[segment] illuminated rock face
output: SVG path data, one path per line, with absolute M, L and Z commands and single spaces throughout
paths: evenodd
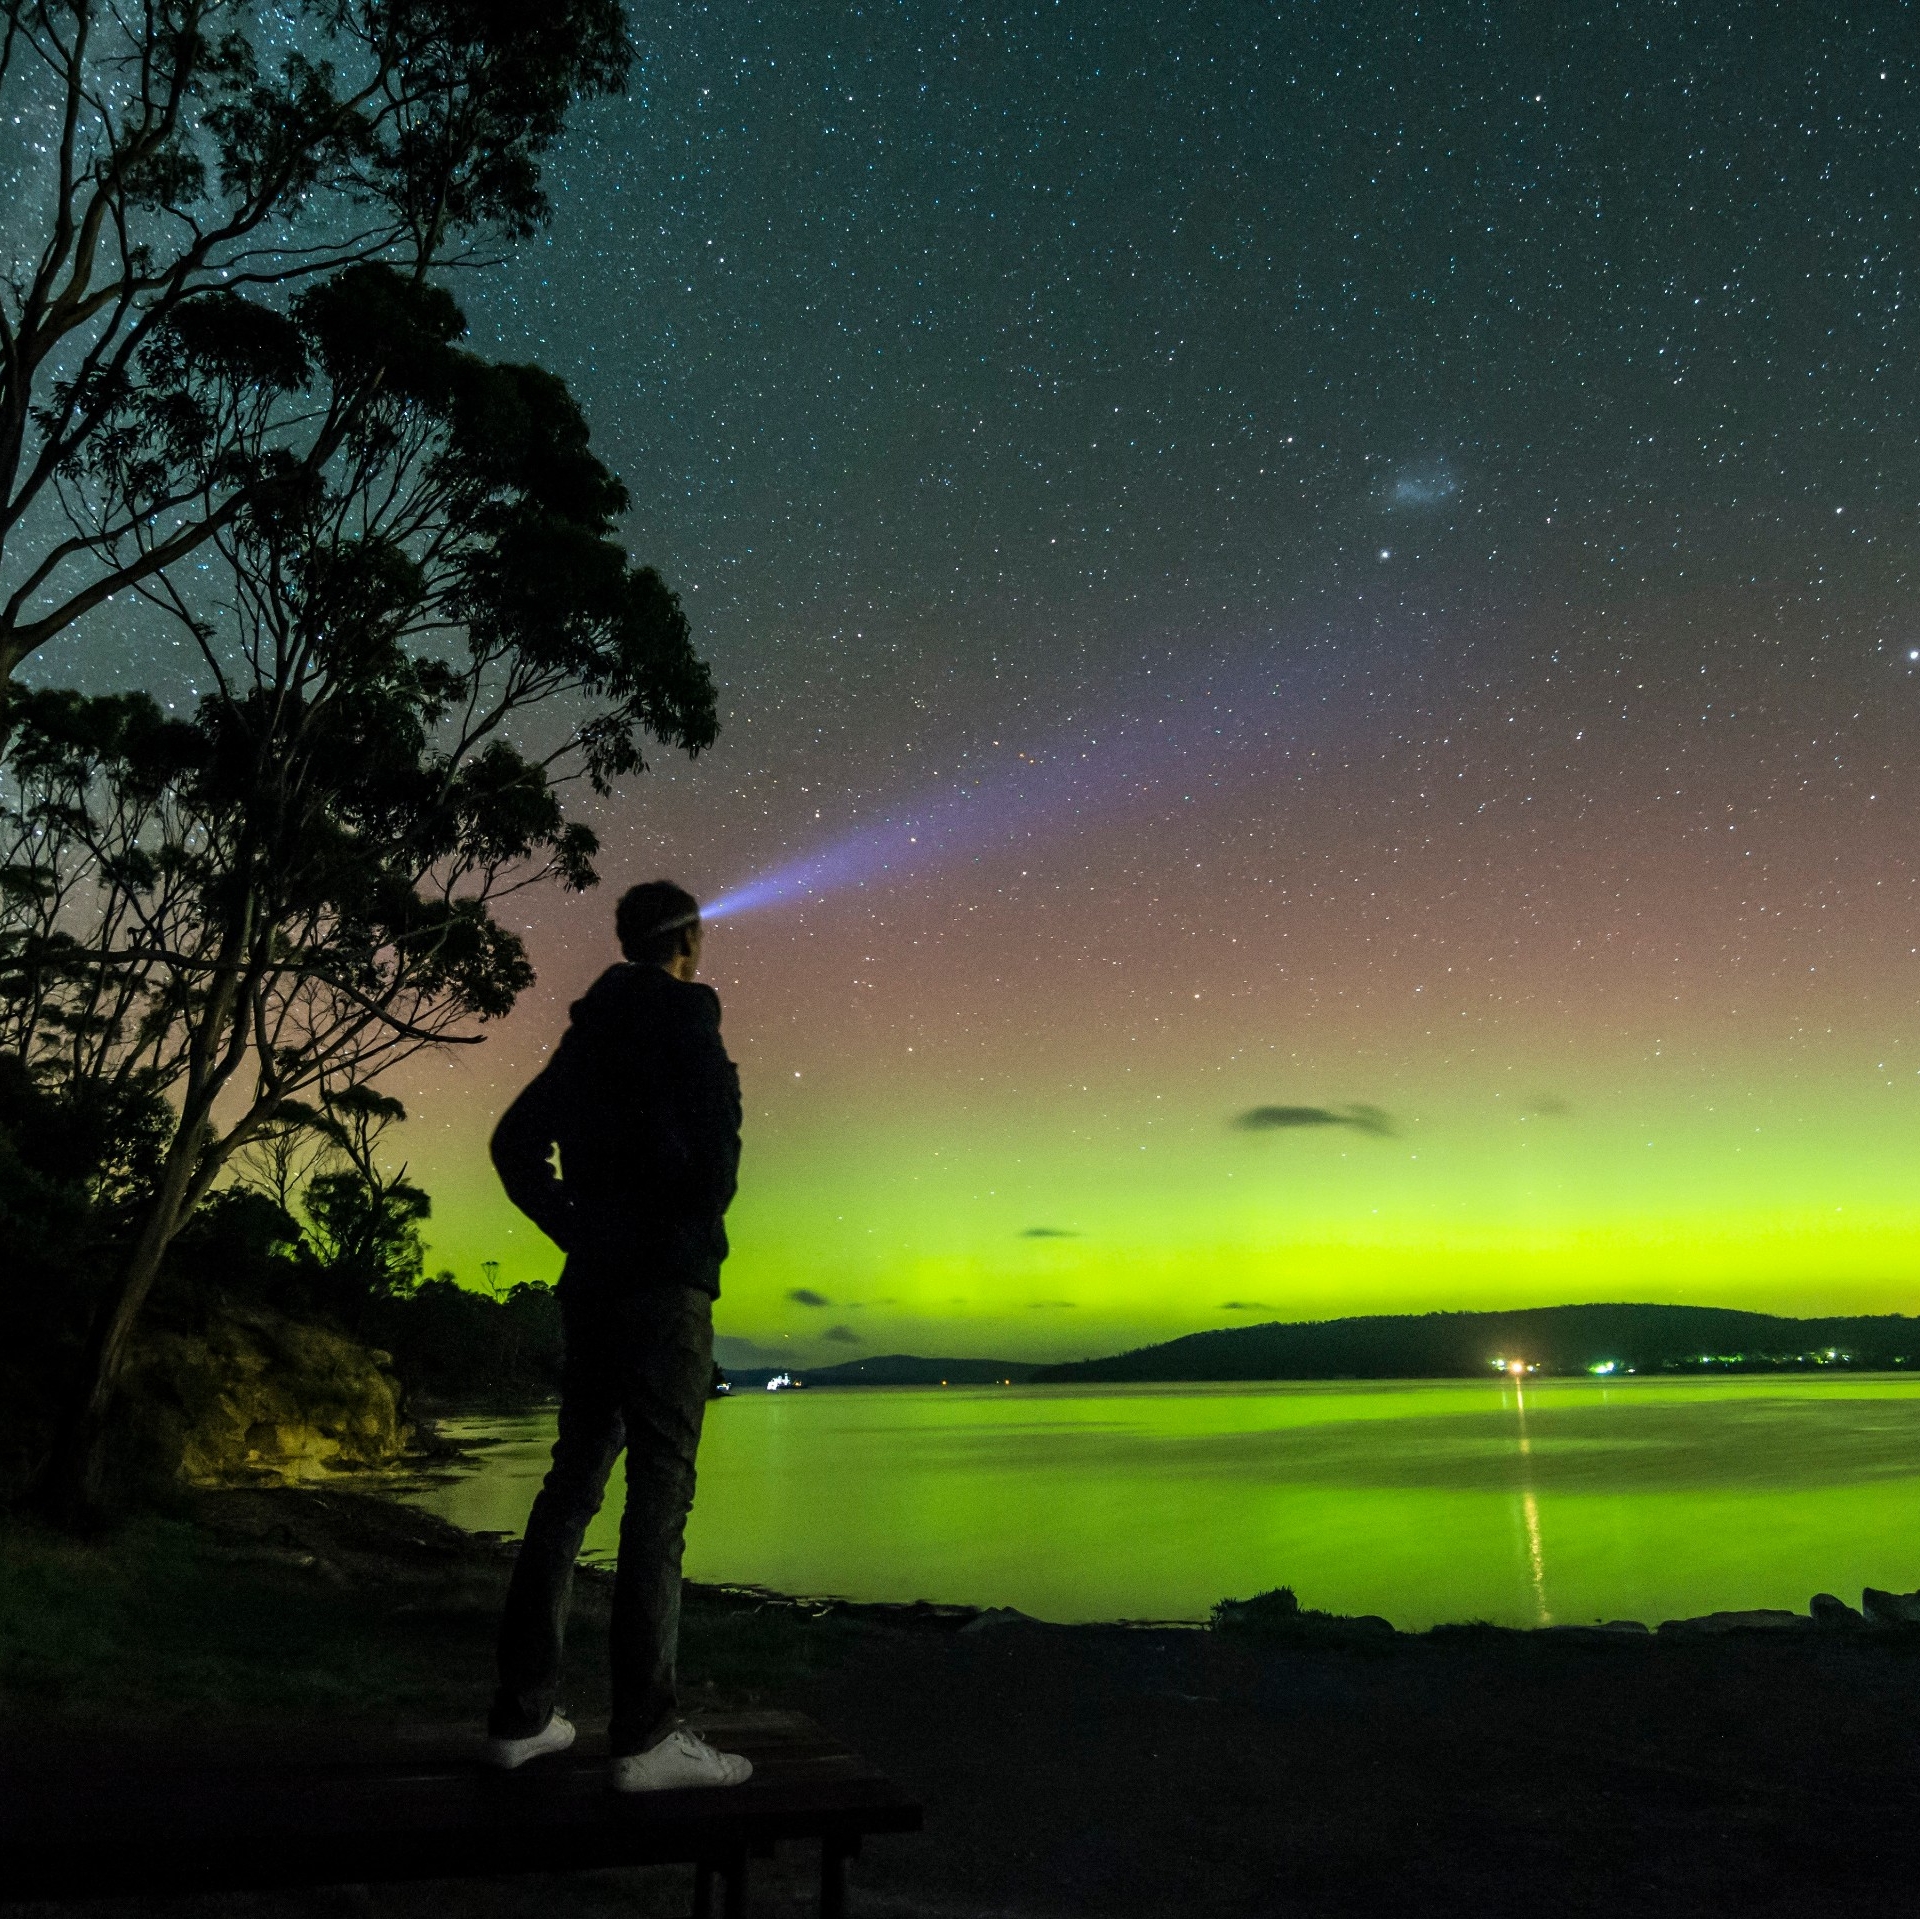
M 146 1348 L 134 1387 L 138 1419 L 156 1443 L 156 1456 L 177 1458 L 179 1476 L 191 1484 L 303 1483 L 398 1465 L 411 1436 L 387 1357 L 333 1330 L 265 1312 L 228 1310 L 197 1332 L 162 1332 Z

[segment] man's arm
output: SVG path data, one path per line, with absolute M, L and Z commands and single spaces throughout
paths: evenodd
M 572 1206 L 552 1161 L 557 1138 L 558 1091 L 555 1061 L 530 1082 L 499 1120 L 489 1145 L 492 1161 L 510 1200 L 563 1250 L 568 1249 Z
M 738 1073 L 720 1037 L 720 1007 L 717 995 L 703 985 L 696 1018 L 688 1022 L 677 1063 L 679 1130 L 687 1155 L 681 1190 L 689 1212 L 716 1219 L 724 1214 L 737 1188 L 742 1112 Z

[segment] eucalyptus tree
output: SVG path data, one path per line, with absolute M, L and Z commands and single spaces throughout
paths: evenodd
M 320 1148 L 301 1183 L 298 1202 L 305 1226 L 303 1242 L 310 1263 L 326 1274 L 336 1298 L 344 1298 L 362 1312 L 375 1302 L 409 1293 L 423 1278 L 425 1249 L 419 1227 L 432 1214 L 429 1196 L 408 1178 L 406 1166 L 389 1167 L 381 1151 L 384 1134 L 407 1117 L 402 1102 L 364 1083 L 336 1093 L 307 1123 Z
M 45 1487 L 52 1504 L 71 1511 L 97 1496 L 103 1425 L 145 1301 L 178 1232 L 241 1154 L 308 1113 L 341 1115 L 349 1095 L 421 1048 L 471 1041 L 532 979 L 524 948 L 497 908 L 530 884 L 591 885 L 595 835 L 566 805 L 572 782 L 601 793 L 641 767 L 647 739 L 695 754 L 716 736 L 714 691 L 676 598 L 655 571 L 631 563 L 615 534 L 628 502 L 562 382 L 536 367 L 490 363 L 460 346 L 464 322 L 447 292 L 382 265 L 358 265 L 303 291 L 285 311 L 237 292 L 195 302 L 153 333 L 94 442 L 90 482 L 105 496 L 133 496 L 158 473 L 224 462 L 244 474 L 239 507 L 208 530 L 196 568 L 153 573 L 137 588 L 196 648 L 206 691 L 191 717 L 168 718 L 148 699 L 20 692 L 14 809 L 45 827 L 0 900 L 0 959 L 14 984 L 13 1042 L 37 1074 L 160 1098 L 166 1131 L 124 1258 L 99 1310 Z M 327 420 L 333 449 L 324 464 L 284 458 L 286 415 Z
M 234 291 L 280 299 L 356 263 L 386 262 L 413 279 L 526 237 L 550 211 L 538 170 L 574 98 L 619 88 L 629 60 L 620 0 L 278 0 L 0 0 L 0 99 L 19 131 L 0 234 L 0 701 L 22 661 L 114 597 L 188 559 L 246 509 L 259 458 L 150 470 L 150 485 L 134 492 L 101 490 L 91 453 L 119 416 L 155 342 Z M 312 472 L 331 459 L 355 407 L 373 397 L 341 390 L 324 416 L 280 416 L 274 471 Z

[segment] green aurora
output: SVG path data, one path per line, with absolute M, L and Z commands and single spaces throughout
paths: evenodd
M 1913 1311 L 1920 1274 L 1920 1200 L 1911 1187 L 1911 1143 L 1920 1129 L 1920 1081 L 1893 1082 L 1869 1061 L 1850 1086 L 1834 1072 L 1814 1102 L 1797 1076 L 1742 1082 L 1646 1071 L 1640 1085 L 1558 1095 L 1548 1110 L 1500 1085 L 1406 1079 L 1392 1089 L 1395 1133 L 1382 1139 L 1334 1127 L 1259 1134 L 1227 1123 L 1233 1097 L 1182 1114 L 1114 1088 L 1098 1113 L 947 1107 L 889 1119 L 821 1109 L 791 1087 L 750 1119 L 745 1187 L 730 1222 L 736 1251 L 726 1273 L 722 1329 L 808 1360 L 905 1349 L 1047 1359 L 1110 1351 L 1214 1325 L 1368 1312 L 1487 1308 L 1620 1298 L 1744 1306 L 1787 1313 Z M 424 1168 L 437 1196 L 436 1254 L 461 1271 L 496 1257 L 506 1278 L 550 1278 L 558 1256 L 493 1190 L 478 1127 L 444 1132 L 445 1166 Z

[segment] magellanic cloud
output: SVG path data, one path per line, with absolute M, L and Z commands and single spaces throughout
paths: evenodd
M 1375 1105 L 1353 1104 L 1341 1108 L 1283 1105 L 1264 1105 L 1251 1108 L 1235 1116 L 1231 1123 L 1236 1129 L 1257 1132 L 1336 1127 L 1344 1127 L 1376 1137 L 1392 1137 L 1395 1129 L 1390 1115 Z

